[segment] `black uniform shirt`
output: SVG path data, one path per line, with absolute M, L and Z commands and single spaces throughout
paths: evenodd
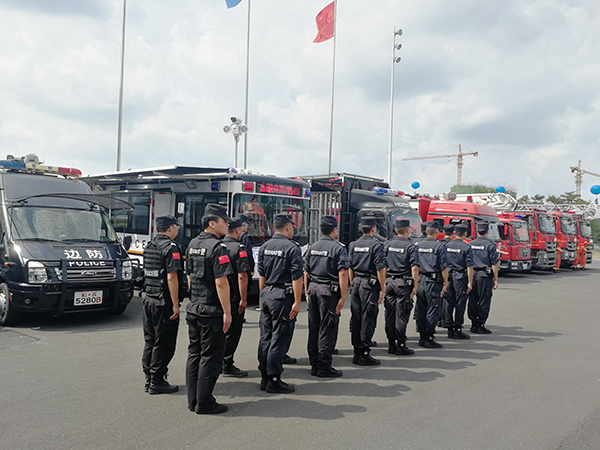
M 296 242 L 289 239 L 284 235 L 280 233 L 276 233 L 272 238 L 261 246 L 258 256 L 258 271 L 260 276 L 265 277 L 265 281 L 266 285 L 279 285 L 289 283 L 302 277 L 303 275 L 303 266 L 301 249 Z
M 438 273 L 447 268 L 446 248 L 444 244 L 441 243 L 434 238 L 429 237 L 418 243 L 418 248 L 420 267 L 420 273 Z
M 419 266 L 419 258 L 417 246 L 412 241 L 405 237 L 400 236 L 396 236 L 385 244 L 384 248 L 388 270 L 388 275 L 410 275 L 413 266 Z
M 249 272 L 253 272 L 255 268 L 255 263 L 254 256 L 252 248 L 251 240 L 249 234 L 246 232 L 241 236 L 240 240 L 241 242 L 245 247 L 248 257 L 248 259 L 250 267 Z
M 215 279 L 234 273 L 231 265 L 227 247 L 212 233 L 203 232 L 189 242 L 186 254 L 186 273 L 192 278 L 190 302 L 187 309 L 188 313 L 200 315 L 215 315 L 222 312 L 216 288 Z M 197 305 L 201 303 L 209 305 L 217 309 L 209 310 Z M 203 272 L 202 276 L 195 275 Z M 212 252 L 206 250 L 212 248 Z
M 349 251 L 349 258 L 350 268 L 355 272 L 359 274 L 368 274 L 375 275 L 378 271 L 386 268 L 385 256 L 383 246 L 379 240 L 369 235 L 364 235 L 350 244 Z
M 339 280 L 339 271 L 349 268 L 347 252 L 345 246 L 341 243 L 328 236 L 323 236 L 320 240 L 313 244 L 308 250 L 304 258 L 304 271 L 317 278 L 323 281 L 335 280 Z
M 244 244 L 231 236 L 225 236 L 223 242 L 227 247 L 233 271 L 233 273 L 228 276 L 230 287 L 230 294 L 232 298 L 241 299 L 239 289 L 238 274 L 241 273 L 250 271 L 250 259 L 248 253 Z
M 496 244 L 486 237 L 482 236 L 478 236 L 477 238 L 469 243 L 473 251 L 473 261 L 475 269 L 481 269 L 495 265 L 499 263 L 499 261 Z
M 437 242 L 443 243 L 442 244 L 446 245 L 454 240 L 450 237 L 445 237 L 441 239 Z
M 463 270 L 469 267 L 473 267 L 473 253 L 470 245 L 466 243 L 461 239 L 455 239 L 447 244 L 446 251 L 447 249 L 447 259 L 449 268 L 452 268 L 458 270 Z

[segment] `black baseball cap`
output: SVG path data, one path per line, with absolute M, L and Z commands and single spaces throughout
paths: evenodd
M 410 221 L 406 219 L 399 219 L 399 218 L 395 220 L 395 228 L 401 228 L 410 227 Z
M 293 219 L 292 221 L 291 215 L 284 213 L 279 213 L 281 214 L 277 214 L 274 218 L 273 223 L 276 228 L 281 228 L 285 226 L 288 223 L 294 224 Z
M 229 230 L 231 230 L 242 227 L 244 225 L 243 224 L 242 220 L 238 217 L 237 217 L 233 219 L 230 218 L 228 221 L 229 225 Z
M 172 225 L 181 226 L 181 225 L 174 216 L 170 215 L 164 215 L 166 216 L 161 216 L 156 218 L 156 224 L 157 228 L 167 228 L 171 226 Z
M 483 222 L 477 224 L 477 232 L 480 233 L 484 234 L 488 232 L 489 230 L 489 223 L 485 222 Z
M 336 227 L 338 226 L 337 219 L 333 216 L 329 215 L 325 215 L 321 217 L 320 222 L 321 225 L 328 225 Z
M 455 225 L 451 224 L 448 224 L 444 226 L 443 229 L 446 234 L 450 234 L 450 233 L 454 232 L 455 228 L 456 228 Z
M 360 225 L 363 226 L 368 226 L 370 227 L 377 226 L 377 221 L 375 216 L 362 216 L 360 220 Z
M 433 228 L 439 230 L 441 229 L 441 225 L 436 221 L 428 221 L 430 222 L 426 222 L 426 227 L 429 228 Z
M 226 210 L 222 205 L 216 204 L 210 204 L 210 203 L 205 206 L 204 216 L 212 215 L 220 217 L 229 222 L 229 217 Z

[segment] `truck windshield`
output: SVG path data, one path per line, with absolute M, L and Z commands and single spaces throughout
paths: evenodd
M 592 230 L 590 224 L 587 222 L 579 222 L 579 227 L 581 236 L 586 239 L 591 239 L 592 237 Z
M 547 234 L 552 235 L 556 234 L 555 228 L 552 220 L 550 216 L 545 214 L 540 214 L 539 216 L 538 214 L 538 219 L 539 231 L 544 234 Z
M 516 242 L 530 242 L 530 237 L 528 228 L 527 224 L 520 222 L 512 222 L 513 232 L 513 237 Z
M 576 228 L 574 223 L 572 219 L 566 218 L 561 218 L 561 229 L 564 234 L 572 236 L 576 236 L 577 234 Z
M 17 240 L 51 241 L 58 242 L 93 242 L 114 243 L 118 240 L 114 229 L 107 216 L 103 212 L 77 209 L 25 206 L 13 206 L 9 211 L 12 235 Z
M 281 213 L 287 213 L 291 215 L 294 222 L 295 228 L 294 240 L 298 241 L 302 245 L 308 244 L 308 220 L 309 200 L 307 199 L 261 195 L 241 194 L 236 194 L 233 199 L 233 210 L 235 215 L 244 214 L 250 218 L 251 222 L 248 227 L 248 233 L 251 239 L 252 245 L 259 245 L 272 237 L 275 231 L 273 225 L 273 219 L 276 214 Z
M 410 237 L 412 238 L 421 237 L 421 220 L 419 215 L 415 213 L 407 213 L 404 211 L 399 212 L 395 212 L 390 214 L 391 224 L 391 228 L 393 231 L 394 224 L 397 219 L 406 219 L 410 221 L 410 229 L 411 227 Z

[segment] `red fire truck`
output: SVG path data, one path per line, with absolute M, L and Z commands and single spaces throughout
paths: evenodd
M 551 212 L 554 222 L 556 233 L 558 247 L 561 249 L 561 267 L 571 267 L 576 258 L 577 244 L 577 229 L 575 224 L 571 215 L 563 212 L 554 211 Z
M 498 249 L 500 253 L 500 269 L 504 271 L 518 272 L 521 271 L 529 271 L 532 267 L 531 244 L 529 229 L 526 221 L 512 217 L 509 214 L 503 213 L 498 214 L 500 220 L 499 231 L 501 241 L 498 245 Z

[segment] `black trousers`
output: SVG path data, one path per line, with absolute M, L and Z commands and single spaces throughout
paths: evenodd
M 258 349 L 258 355 L 259 369 L 263 377 L 270 376 L 280 376 L 283 372 L 283 361 L 289 349 L 293 335 L 296 319 L 292 320 L 289 317 L 294 301 L 293 294 L 284 294 L 284 289 L 270 286 L 266 286 L 260 293 L 260 306 L 261 310 L 259 323 L 260 333 L 260 337 Z
M 238 347 L 241 338 L 245 311 L 242 314 L 238 313 L 240 300 L 231 300 L 231 309 L 232 321 L 230 327 L 225 335 L 225 342 L 224 365 L 229 367 L 234 365 L 234 354 Z
M 206 410 L 211 409 L 217 402 L 212 394 L 214 387 L 221 372 L 225 346 L 225 335 L 223 331 L 223 317 L 202 317 L 191 314 L 187 311 L 186 318 L 189 329 L 189 336 L 188 357 L 186 367 L 186 383 L 188 394 L 188 405 L 189 409 Z
M 388 342 L 394 342 L 400 344 L 407 341 L 406 329 L 413 306 L 413 301 L 410 295 L 413 289 L 412 285 L 408 286 L 403 278 L 394 279 L 388 278 L 386 281 L 384 302 L 385 312 L 385 330 Z
M 308 309 L 308 344 L 307 349 L 311 366 L 316 366 L 321 369 L 327 369 L 331 367 L 333 354 L 337 340 L 338 335 L 340 315 L 336 313 L 335 309 L 340 299 L 340 292 L 332 292 L 330 285 L 312 282 L 307 289 Z
M 440 317 L 440 312 L 441 292 L 443 283 L 438 282 L 425 275 L 420 275 L 417 292 L 417 298 L 415 310 L 417 330 L 420 334 L 430 336 L 434 335 L 436 326 Z
M 486 274 L 484 270 L 475 270 L 474 274 L 473 287 L 472 291 L 470 292 L 468 304 L 468 317 L 474 325 L 481 325 L 485 324 L 489 316 L 490 309 L 493 290 L 493 280 L 492 275 Z
M 351 341 L 356 355 L 370 350 L 370 344 L 375 331 L 379 307 L 378 303 L 380 291 L 379 286 L 370 284 L 368 278 L 360 277 L 354 277 L 351 287 Z
M 144 342 L 144 346 L 142 358 L 142 367 L 145 374 L 153 374 L 159 377 L 164 376 L 167 372 L 168 366 L 174 355 L 176 347 L 177 336 L 179 325 L 179 318 L 172 320 L 168 319 L 172 314 L 172 306 L 159 306 L 145 299 L 142 303 Z
M 445 298 L 444 305 L 445 309 L 444 314 L 444 326 L 448 328 L 462 327 L 464 320 L 464 315 L 467 304 L 468 294 L 467 295 L 468 281 L 468 274 L 454 271 L 449 272 L 449 278 L 448 289 Z

